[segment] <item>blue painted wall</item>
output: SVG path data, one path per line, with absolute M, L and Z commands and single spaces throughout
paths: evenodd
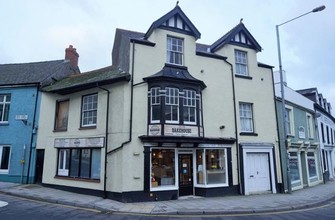
M 11 148 L 8 174 L 0 174 L 0 181 L 3 181 L 19 183 L 33 183 L 34 179 L 35 161 L 35 149 L 37 137 L 37 130 L 40 101 L 40 95 L 36 87 L 9 87 L 7 88 L 0 88 L 0 94 L 11 94 L 11 99 L 8 124 L 4 125 L 0 125 L 0 145 L 9 145 Z M 27 125 L 20 121 L 15 119 L 15 115 L 28 115 Z M 24 159 L 24 164 L 20 163 L 22 159 Z M 28 166 L 31 169 L 28 171 Z

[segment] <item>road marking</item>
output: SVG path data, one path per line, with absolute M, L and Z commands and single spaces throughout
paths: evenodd
M 0 208 L 8 205 L 8 203 L 6 202 L 0 201 Z

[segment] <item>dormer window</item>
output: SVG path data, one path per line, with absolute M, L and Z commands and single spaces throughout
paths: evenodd
M 235 50 L 235 62 L 236 74 L 246 76 L 250 75 L 248 74 L 247 61 L 247 53 L 243 51 Z
M 183 65 L 183 39 L 167 36 L 167 63 L 172 64 L 179 65 Z

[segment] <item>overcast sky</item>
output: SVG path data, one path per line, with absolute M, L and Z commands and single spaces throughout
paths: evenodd
M 175 7 L 176 0 L 48 0 L 0 0 L 0 22 L 2 30 L 0 36 L 0 64 L 33 62 L 64 59 L 64 51 L 70 44 L 77 48 L 79 55 L 79 65 L 82 72 L 100 68 L 111 65 L 111 52 L 113 45 L 115 29 L 119 28 L 142 32 L 146 32 L 152 23 Z M 180 0 L 179 6 L 201 33 L 201 38 L 197 43 L 211 44 L 237 25 L 242 17 L 245 25 L 264 50 L 258 53 L 258 61 L 264 63 L 275 66 L 274 70 L 278 70 L 278 60 L 275 25 L 279 24 L 305 13 L 321 5 L 325 5 L 326 9 L 322 12 L 312 13 L 280 27 L 281 48 L 283 68 L 286 72 L 288 85 L 295 90 L 312 87 L 317 87 L 319 92 L 323 94 L 335 110 L 335 72 L 332 64 L 335 64 L 335 0 L 329 0 L 217 0 Z

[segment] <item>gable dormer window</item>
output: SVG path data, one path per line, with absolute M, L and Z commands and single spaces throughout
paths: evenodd
M 182 39 L 169 36 L 167 38 L 167 63 L 178 65 L 183 65 L 183 39 Z
M 248 74 L 247 61 L 247 53 L 243 51 L 237 50 L 235 50 L 235 62 L 236 74 L 246 76 L 250 75 Z

